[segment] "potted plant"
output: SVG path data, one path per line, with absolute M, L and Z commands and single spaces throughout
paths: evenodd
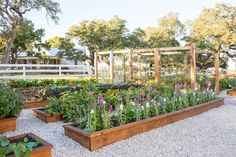
M 29 134 L 24 134 L 8 138 L 4 136 L 2 137 L 0 137 L 0 157 L 51 157 L 51 149 L 53 148 L 52 144 L 49 143 L 37 136 L 31 133 L 27 133 Z
M 14 90 L 8 87 L 7 85 L 0 83 L 0 122 L 0 133 L 6 132 L 8 131 L 12 131 L 16 129 L 16 119 L 19 115 L 21 112 L 24 106 L 24 102 L 22 98 L 17 91 Z
M 34 116 L 43 121 L 47 123 L 50 122 L 56 122 L 61 121 L 62 117 L 62 113 L 61 115 L 63 109 L 63 105 L 66 105 L 68 102 L 68 100 L 63 97 L 59 98 L 52 98 L 52 99 L 49 104 L 49 105 L 44 108 L 33 109 L 34 115 Z

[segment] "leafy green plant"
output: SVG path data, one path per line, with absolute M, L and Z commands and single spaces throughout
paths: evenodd
M 14 117 L 18 116 L 21 112 L 24 106 L 24 102 L 22 97 L 20 96 L 18 92 L 8 87 L 8 86 L 1 83 L 0 84 L 0 118 L 1 119 L 7 118 Z
M 22 141 L 15 143 L 17 142 L 11 142 L 6 138 L 8 137 L 2 136 L 4 137 L 0 137 L 0 157 L 5 157 L 10 154 L 14 154 L 17 157 L 30 157 L 30 152 L 32 151 L 33 147 L 37 146 L 40 143 L 38 142 L 30 142 L 26 136 Z

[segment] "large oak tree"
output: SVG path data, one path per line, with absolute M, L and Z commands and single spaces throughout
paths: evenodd
M 0 0 L 0 23 L 1 21 L 0 30 L 2 35 L 7 34 L 8 39 L 7 40 L 6 49 L 4 53 L 2 59 L 2 63 L 6 65 L 9 61 L 11 49 L 14 47 L 13 43 L 17 35 L 17 32 L 22 25 L 24 24 L 25 18 L 25 14 L 26 14 L 32 10 L 37 10 L 37 11 L 41 10 L 45 10 L 46 11 L 46 15 L 52 19 L 53 21 L 57 23 L 59 19 L 58 17 L 58 13 L 60 13 L 60 9 L 58 3 L 51 0 Z

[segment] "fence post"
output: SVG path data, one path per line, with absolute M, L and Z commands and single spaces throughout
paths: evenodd
M 23 78 L 26 79 L 26 67 L 27 66 L 23 65 Z
M 61 66 L 59 66 L 59 75 L 61 78 L 62 75 Z

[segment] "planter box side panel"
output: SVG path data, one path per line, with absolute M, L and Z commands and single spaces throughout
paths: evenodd
M 43 111 L 42 111 L 39 109 L 33 109 L 34 115 L 34 116 L 43 121 L 47 123 L 50 122 L 56 122 L 61 121 L 62 117 L 61 114 L 53 115 L 48 115 Z
M 227 90 L 227 95 L 232 96 L 236 96 L 236 90 L 229 90 L 228 92 Z
M 117 141 L 129 138 L 138 134 L 152 130 L 178 121 L 191 117 L 198 115 L 211 109 L 219 106 L 224 104 L 223 99 L 221 102 L 220 100 L 212 103 L 207 103 L 203 105 L 191 107 L 191 109 L 189 110 L 178 111 L 176 112 L 161 116 L 159 118 L 155 118 L 154 117 L 152 121 L 144 121 L 143 123 L 139 123 L 136 125 L 131 126 L 133 127 L 129 127 L 122 129 L 117 129 L 117 131 L 108 132 L 104 132 L 99 136 L 92 136 L 91 139 L 91 148 L 89 148 L 93 151 L 97 149 L 106 145 L 108 145 Z
M 40 107 L 44 107 L 48 105 L 49 101 L 48 103 L 48 100 L 43 100 L 45 101 L 33 102 L 26 102 L 24 108 L 27 109 Z
M 35 148 L 34 148 L 30 154 L 30 157 L 51 157 L 51 153 L 53 146 L 53 145 L 44 140 L 36 135 L 31 133 L 26 133 L 28 134 L 23 134 L 15 136 L 13 136 L 9 138 L 7 138 L 11 141 L 13 141 L 21 139 L 27 136 L 28 136 L 33 139 L 40 142 L 40 144 L 41 144 L 43 145 Z M 15 155 L 9 155 L 6 157 L 15 157 Z
M 78 142 L 83 146 L 90 150 L 91 150 L 90 137 L 79 133 L 68 125 L 69 126 L 65 125 L 67 126 L 64 126 L 65 130 L 65 135 L 66 135 L 75 141 Z
M 12 131 L 16 130 L 16 118 L 9 118 L 1 120 L 0 121 L 0 133 L 9 132 L 7 131 Z
M 213 101 L 201 104 L 201 105 L 190 107 L 185 109 L 159 116 L 139 121 L 113 128 L 95 132 L 90 134 L 87 133 L 71 125 L 68 125 L 64 126 L 65 130 L 65 134 L 90 150 L 93 151 L 99 148 L 113 143 L 117 141 L 123 140 L 141 133 L 149 131 L 153 129 L 161 127 L 165 125 L 173 123 L 177 121 L 185 119 L 197 115 L 224 104 L 224 99 L 218 99 Z

